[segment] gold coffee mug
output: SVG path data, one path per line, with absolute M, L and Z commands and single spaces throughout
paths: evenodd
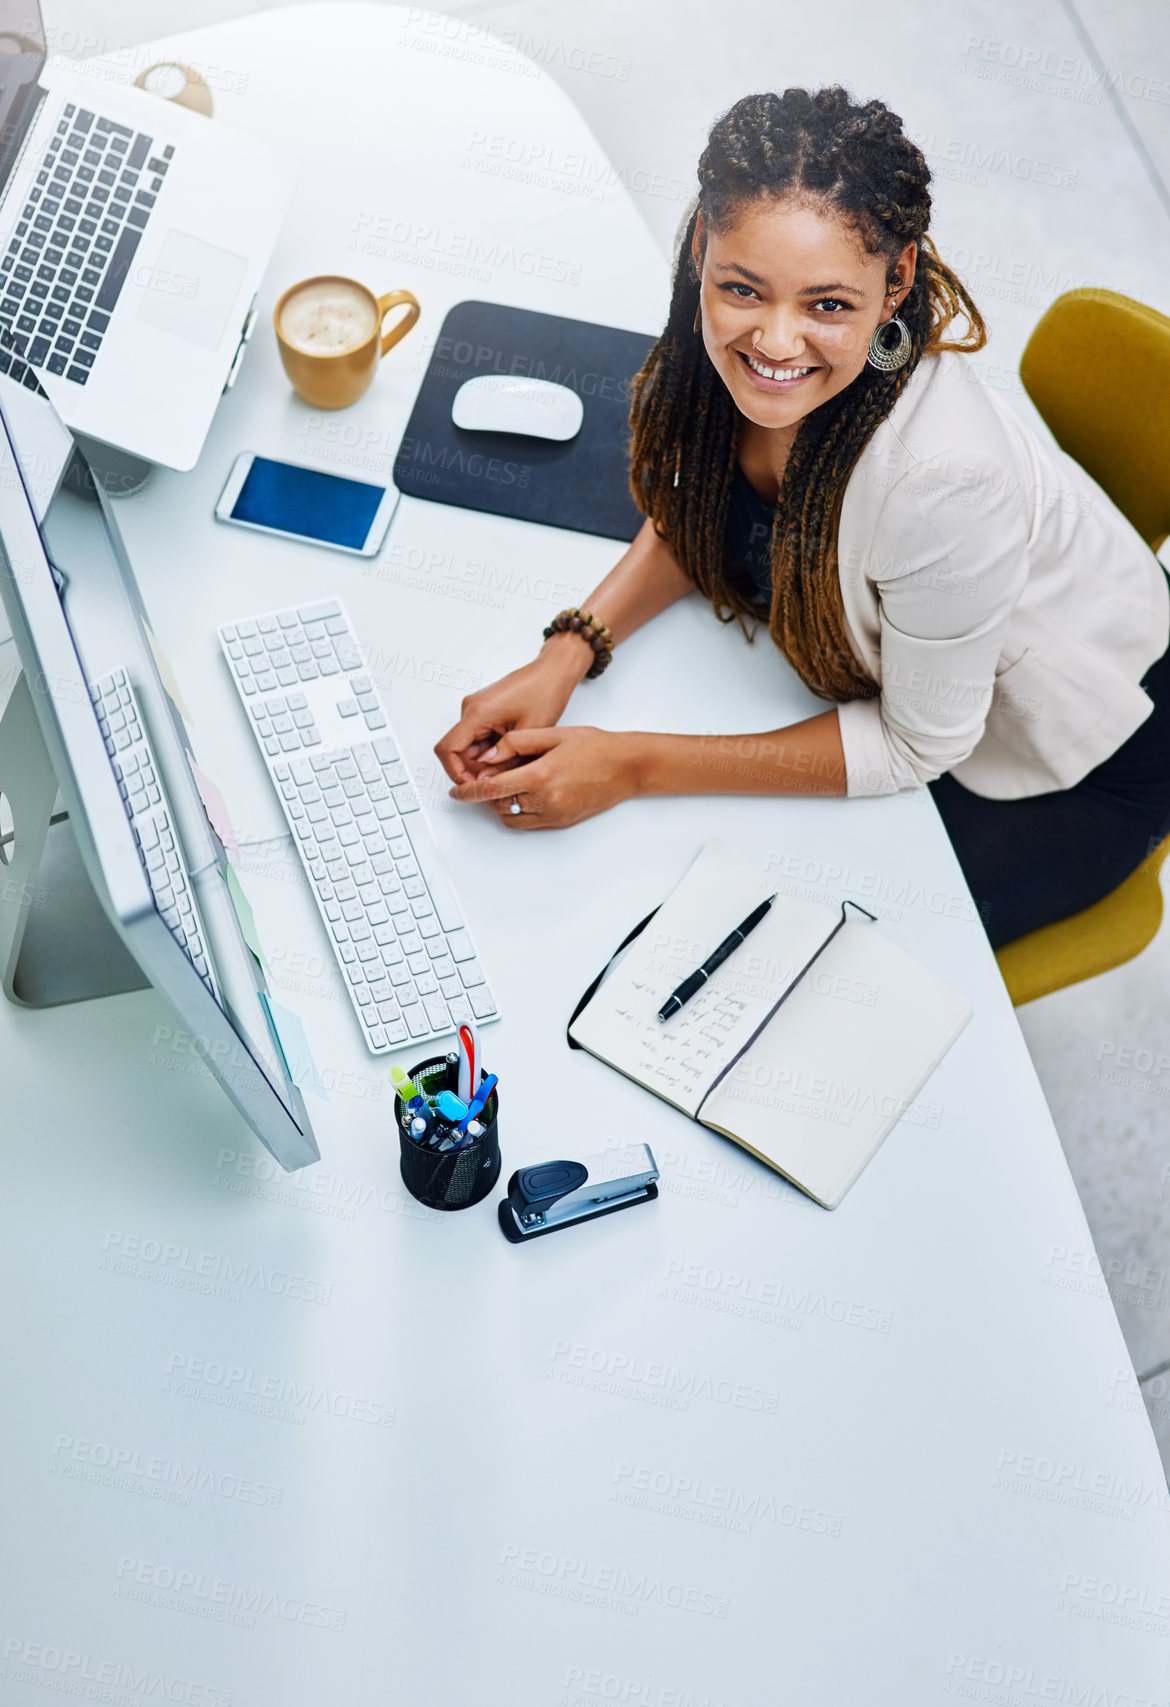
M 339 275 L 321 275 L 298 282 L 283 293 L 274 312 L 274 325 L 283 367 L 297 393 L 314 408 L 339 409 L 351 405 L 366 391 L 374 376 L 379 360 L 412 328 L 422 311 L 412 292 L 400 289 L 378 297 L 364 285 Z M 314 332 L 294 343 L 283 326 L 287 309 L 298 296 L 315 293 L 316 303 L 310 295 L 306 325 L 312 326 L 311 308 L 321 306 L 322 348 L 313 349 Z M 381 329 L 387 312 L 405 304 L 407 311 L 386 333 Z M 356 321 L 353 340 L 346 342 L 344 320 Z M 330 323 L 330 287 L 337 287 L 333 295 L 334 316 Z

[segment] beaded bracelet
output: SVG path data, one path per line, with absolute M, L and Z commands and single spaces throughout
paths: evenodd
M 577 632 L 591 645 L 594 652 L 594 662 L 586 673 L 586 679 L 599 676 L 612 660 L 614 642 L 611 630 L 588 613 L 573 608 L 562 610 L 543 631 L 545 641 L 557 632 Z

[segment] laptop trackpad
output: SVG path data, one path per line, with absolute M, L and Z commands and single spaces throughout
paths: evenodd
M 154 267 L 134 269 L 134 281 L 146 287 L 137 318 L 152 326 L 210 350 L 218 348 L 248 267 L 247 259 L 175 229 L 168 232 Z

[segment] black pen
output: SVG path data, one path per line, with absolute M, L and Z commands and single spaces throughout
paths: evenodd
M 752 912 L 713 952 L 706 962 L 680 984 L 658 1011 L 658 1020 L 664 1021 L 680 1010 L 697 992 L 734 950 L 738 947 L 763 919 L 775 898 L 774 893 Z

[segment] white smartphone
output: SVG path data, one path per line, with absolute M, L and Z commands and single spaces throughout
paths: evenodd
M 399 498 L 398 489 L 339 476 L 316 469 L 244 452 L 238 455 L 214 512 L 218 520 L 276 535 L 368 557 L 378 553 Z

